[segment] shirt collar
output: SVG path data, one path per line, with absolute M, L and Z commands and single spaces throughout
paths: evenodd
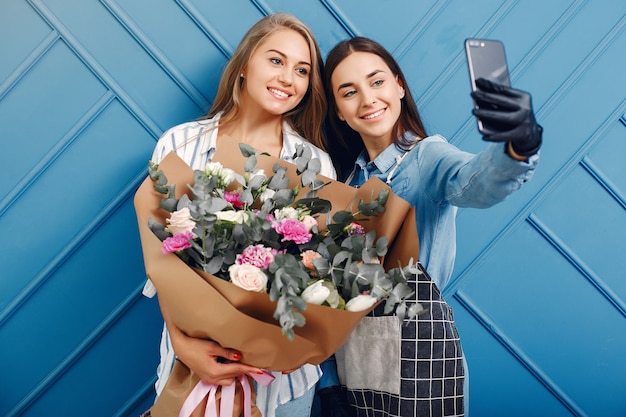
M 203 134 L 201 134 L 200 153 L 203 157 L 210 152 L 215 152 L 213 151 L 216 147 L 216 143 L 219 124 L 219 120 L 221 116 L 221 112 L 216 114 L 213 118 L 202 121 L 200 122 L 205 125 L 203 128 Z
M 398 157 L 402 155 L 404 151 L 400 149 L 394 144 L 390 144 L 387 148 L 382 151 L 371 163 L 374 166 L 382 173 L 385 173 L 394 167 Z M 370 164 L 368 160 L 367 151 L 363 150 L 359 155 L 355 163 L 363 170 L 366 170 L 367 165 Z

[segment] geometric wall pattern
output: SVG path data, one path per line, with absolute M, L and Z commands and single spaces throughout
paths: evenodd
M 0 344 L 5 362 L 0 377 L 0 416 L 59 415 L 136 416 L 151 405 L 162 322 L 156 300 L 140 296 L 145 278 L 132 198 L 143 178 L 155 141 L 167 127 L 199 117 L 209 109 L 222 68 L 245 31 L 264 14 L 281 11 L 295 14 L 314 30 L 324 56 L 336 42 L 356 34 L 372 37 L 386 46 L 400 61 L 429 132 L 439 133 L 464 150 L 478 152 L 485 146 L 476 130 L 463 48 L 465 37 L 486 37 L 505 41 L 513 86 L 532 92 L 535 111 L 545 131 L 540 164 L 533 180 L 506 201 L 488 210 L 462 209 L 458 216 L 458 252 L 454 278 L 443 293 L 453 307 L 470 366 L 471 414 L 481 416 L 622 416 L 626 413 L 624 348 L 626 344 L 626 123 L 626 3 L 622 0 L 478 0 L 470 2 L 459 0 L 319 0 L 304 2 L 281 0 L 152 0 L 2 0 L 0 7 L 0 127 L 3 134 L 0 161 Z

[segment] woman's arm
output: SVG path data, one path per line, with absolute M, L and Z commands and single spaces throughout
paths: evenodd
M 220 385 L 230 385 L 236 377 L 249 372 L 261 374 L 261 369 L 237 362 L 241 359 L 241 354 L 231 349 L 225 349 L 215 342 L 210 340 L 200 339 L 187 336 L 179 327 L 174 324 L 166 309 L 160 304 L 162 314 L 171 338 L 172 345 L 178 358 L 204 381 L 208 383 Z

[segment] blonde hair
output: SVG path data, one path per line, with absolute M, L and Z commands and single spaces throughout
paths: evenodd
M 269 36 L 279 30 L 290 29 L 296 31 L 305 39 L 309 46 L 312 66 L 310 72 L 309 87 L 301 102 L 293 109 L 283 115 L 283 119 L 287 121 L 298 134 L 320 148 L 326 150 L 326 143 L 322 127 L 326 111 L 325 93 L 322 78 L 323 63 L 318 45 L 310 29 L 296 17 L 288 14 L 279 13 L 269 15 L 261 19 L 247 31 L 225 68 L 220 81 L 214 102 L 207 116 L 208 118 L 213 117 L 218 113 L 222 112 L 221 123 L 225 124 L 234 120 L 237 116 L 241 107 L 242 87 L 242 81 L 240 75 L 258 46 Z

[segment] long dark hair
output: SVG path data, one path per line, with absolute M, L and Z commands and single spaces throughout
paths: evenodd
M 362 37 L 355 37 L 338 43 L 329 53 L 325 63 L 325 81 L 328 110 L 326 120 L 326 126 L 328 130 L 329 152 L 341 176 L 343 176 L 351 170 L 358 154 L 364 149 L 364 145 L 359 134 L 338 118 L 337 107 L 332 88 L 331 77 L 337 66 L 347 57 L 355 52 L 363 52 L 375 54 L 384 61 L 405 89 L 405 95 L 401 102 L 402 109 L 399 118 L 394 127 L 394 143 L 401 149 L 408 149 L 415 141 L 404 137 L 403 133 L 410 132 L 415 134 L 419 140 L 427 136 L 419 112 L 408 87 L 405 76 L 393 56 L 380 44 L 370 39 Z

